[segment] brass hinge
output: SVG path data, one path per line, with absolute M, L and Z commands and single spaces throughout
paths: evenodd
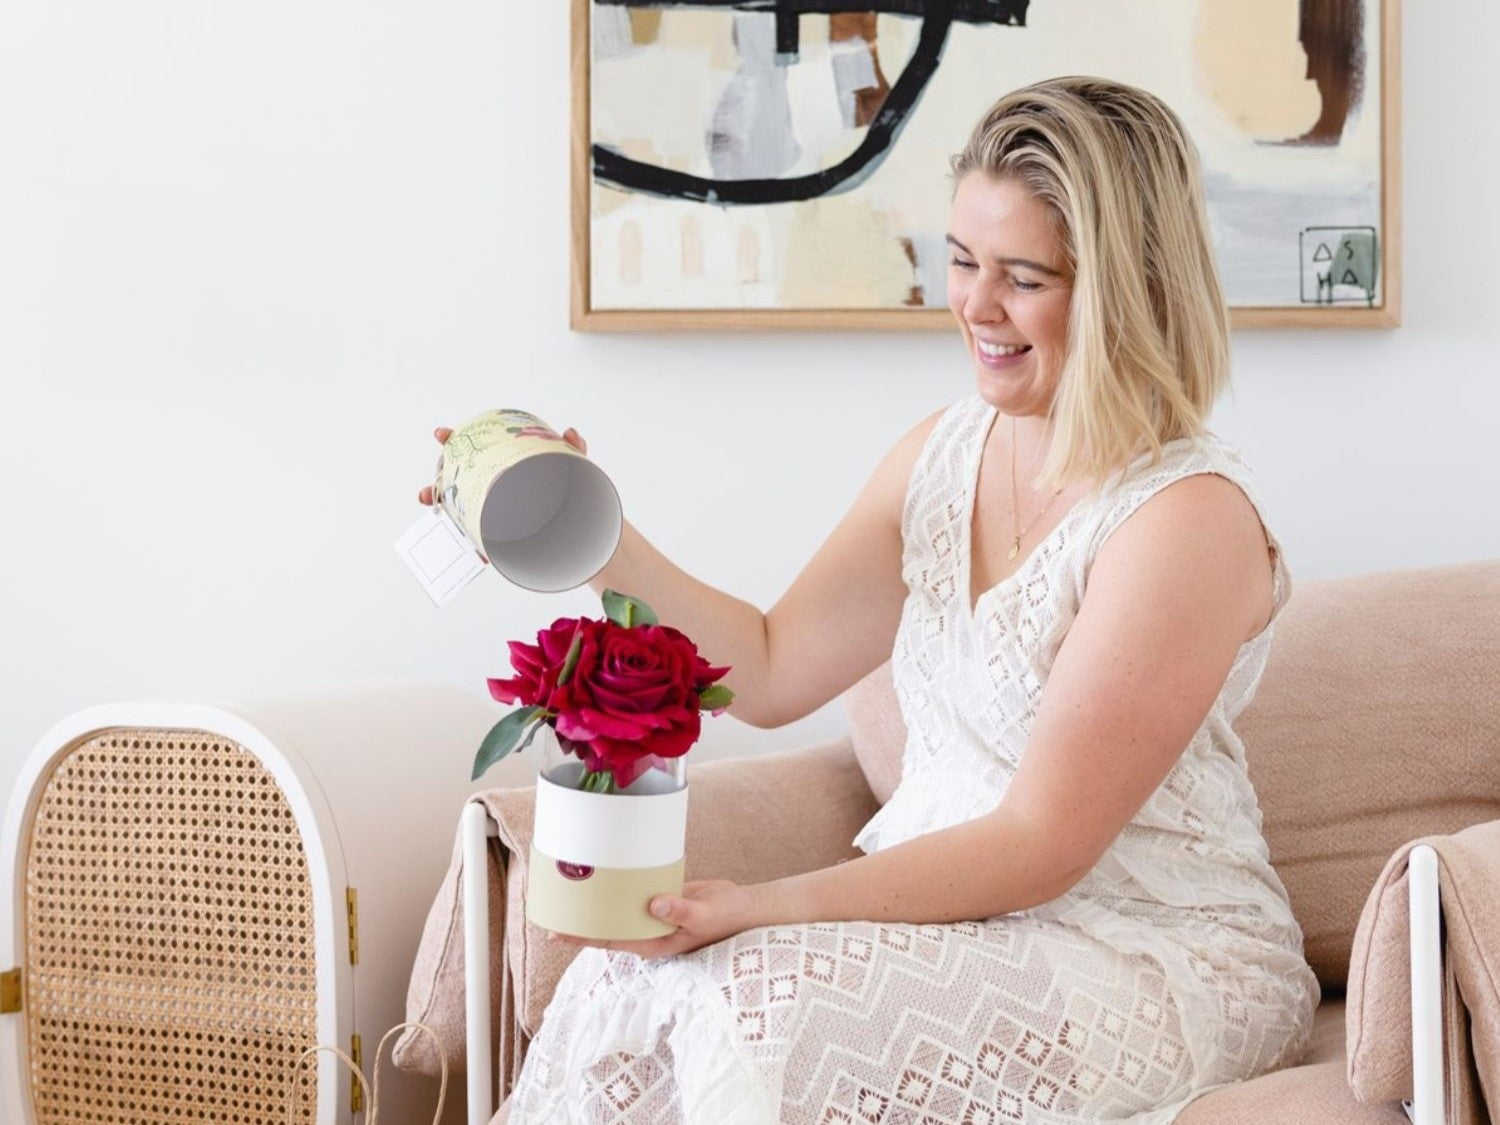
M 22 973 L 19 967 L 0 974 L 0 1014 L 8 1014 L 19 1013 L 22 1009 Z
M 363 1081 L 362 1077 L 351 1075 L 351 1098 L 350 1107 L 352 1113 L 360 1113 L 364 1107 L 364 1100 Z M 360 1035 L 356 1033 L 351 1036 L 351 1046 L 350 1055 L 358 1071 L 363 1075 L 362 1042 Z
M 358 906 L 357 889 L 352 887 L 346 887 L 346 909 L 348 932 L 348 941 L 350 964 L 359 965 Z

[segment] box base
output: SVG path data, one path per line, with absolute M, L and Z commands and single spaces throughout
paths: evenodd
M 680 859 L 664 866 L 641 868 L 595 868 L 558 861 L 532 846 L 528 868 L 527 917 L 533 924 L 559 933 L 600 940 L 640 940 L 675 933 L 676 927 L 653 918 L 647 910 L 651 898 L 658 894 L 681 895 L 683 887 L 684 860 Z

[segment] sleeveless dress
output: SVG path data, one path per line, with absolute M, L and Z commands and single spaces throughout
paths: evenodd
M 517 1081 L 510 1125 L 562 1122 L 715 1125 L 1052 1123 L 1107 1120 L 1159 1125 L 1207 1090 L 1294 1063 L 1306 1048 L 1319 995 L 1284 888 L 1268 861 L 1259 810 L 1232 722 L 1250 700 L 1266 662 L 1271 627 L 1241 647 L 1222 691 L 1178 762 L 1093 869 L 1064 895 L 1042 906 L 985 920 L 952 924 L 826 923 L 756 928 L 683 956 L 656 960 L 585 948 L 563 976 Z M 1265 520 L 1242 460 L 1211 436 L 1168 443 L 1157 462 L 1139 459 L 1070 511 L 1015 572 L 969 605 L 970 524 L 980 459 L 996 411 L 975 396 L 948 409 L 931 432 L 911 477 L 902 518 L 905 602 L 892 657 L 895 686 L 908 731 L 900 786 L 854 841 L 868 853 L 981 815 L 998 805 L 1023 753 L 1051 667 L 1083 599 L 1091 563 L 1110 534 L 1161 488 L 1193 474 L 1220 474 L 1244 490 Z M 1279 612 L 1291 586 L 1277 549 L 1274 605 Z

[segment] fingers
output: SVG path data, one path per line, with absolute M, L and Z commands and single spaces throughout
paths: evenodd
M 562 435 L 563 439 L 580 453 L 587 454 L 587 443 L 577 431 L 570 427 Z
M 431 506 L 438 502 L 432 486 L 428 485 L 421 488 L 418 493 L 418 502 L 424 505 Z M 436 440 L 440 443 L 446 444 L 453 432 L 452 428 L 440 426 L 434 429 L 433 433 Z M 443 462 L 441 454 L 437 461 L 435 473 L 441 473 Z
M 659 895 L 652 899 L 649 905 L 649 911 L 652 916 L 662 921 L 671 923 L 680 927 L 690 926 L 692 920 L 693 904 L 687 900 L 667 895 Z

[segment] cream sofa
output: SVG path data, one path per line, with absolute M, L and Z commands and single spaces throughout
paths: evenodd
M 1450 1121 L 1489 1121 L 1486 1103 L 1500 1107 L 1500 675 L 1500 568 L 1500 562 L 1303 584 L 1284 612 L 1258 697 L 1240 722 L 1273 863 L 1284 880 L 1324 994 L 1309 1051 L 1299 1065 L 1209 1093 L 1178 1117 L 1183 1124 L 1406 1122 L 1400 1099 L 1412 1097 L 1411 999 L 1407 936 L 1407 858 L 1413 840 L 1435 845 L 1441 877 L 1446 936 L 1443 1056 L 1438 1066 Z M 885 668 L 847 694 L 851 736 L 818 748 L 690 766 L 692 798 L 688 832 L 688 877 L 761 881 L 834 863 L 854 855 L 851 838 L 895 786 L 903 733 Z M 498 1094 L 508 1093 L 558 977 L 574 953 L 523 921 L 532 793 L 525 786 L 486 792 L 470 807 L 478 832 L 490 835 L 485 886 L 471 888 L 476 909 L 493 928 L 487 981 L 474 998 L 471 1033 L 493 1029 L 473 1087 L 470 1121 L 489 1111 L 488 1060 L 497 1061 Z M 435 1026 L 458 1058 L 465 1034 L 461 856 L 459 849 L 430 915 L 408 994 L 408 1016 Z M 399 1045 L 396 1062 L 407 1069 L 435 1071 L 436 1056 L 417 1038 Z

